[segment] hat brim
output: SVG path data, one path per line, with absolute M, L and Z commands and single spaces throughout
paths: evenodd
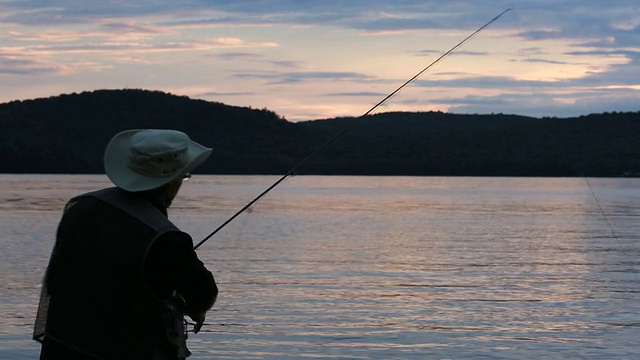
M 194 141 L 190 140 L 187 149 L 187 158 L 186 165 L 170 176 L 164 177 L 148 177 L 132 170 L 127 164 L 131 137 L 137 133 L 147 129 L 136 129 L 121 132 L 114 136 L 106 147 L 104 158 L 104 167 L 107 175 L 112 182 L 118 187 L 131 192 L 135 192 L 151 190 L 162 186 L 178 179 L 190 172 L 207 159 L 213 150 Z

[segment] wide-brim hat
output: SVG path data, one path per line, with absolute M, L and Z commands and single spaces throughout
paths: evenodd
M 127 191 L 136 192 L 154 189 L 176 180 L 190 172 L 208 158 L 212 150 L 190 139 L 185 133 L 175 130 L 153 129 L 125 130 L 115 135 L 106 147 L 104 158 L 104 167 L 107 175 L 115 185 Z

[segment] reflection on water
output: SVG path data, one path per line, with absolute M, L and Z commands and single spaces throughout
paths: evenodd
M 347 359 L 500 358 L 522 359 L 557 358 L 633 359 L 640 344 L 637 336 L 640 326 L 640 242 L 639 237 L 640 179 L 586 179 L 363 177 L 297 177 L 289 179 L 199 249 L 199 254 L 217 276 L 221 292 L 215 311 L 211 312 L 203 332 L 189 339 L 195 359 L 273 359 L 334 358 Z M 71 195 L 109 185 L 105 176 L 44 176 L 2 175 L 0 189 L 3 236 L 1 246 L 0 358 L 34 358 L 38 347 L 29 340 L 41 274 L 47 262 L 61 208 Z M 277 177 L 196 176 L 185 184 L 171 212 L 172 219 L 198 241 L 273 182 Z M 601 213 L 589 188 L 591 184 L 605 213 Z

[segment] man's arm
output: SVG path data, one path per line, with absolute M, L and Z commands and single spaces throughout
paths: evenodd
M 214 305 L 218 292 L 214 277 L 199 259 L 192 246 L 192 240 L 185 234 L 167 233 L 156 240 L 150 249 L 145 263 L 146 279 L 148 285 L 153 293 L 160 298 L 168 298 L 174 290 L 186 301 L 186 313 L 197 323 L 196 330 L 200 329 L 204 321 L 206 312 Z

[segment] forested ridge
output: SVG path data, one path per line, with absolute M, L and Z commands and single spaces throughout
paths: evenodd
M 355 120 L 351 118 L 326 119 L 293 123 L 268 110 L 232 106 L 154 91 L 140 90 L 99 90 L 90 92 L 0 104 L 0 173 L 103 173 L 102 158 L 104 149 L 110 138 L 119 131 L 135 128 L 169 128 L 184 131 L 197 141 L 215 149 L 211 158 L 197 170 L 201 173 L 220 174 L 283 174 L 347 126 L 352 126 L 342 137 L 297 171 L 302 174 L 502 176 L 640 176 L 640 112 L 594 114 L 572 118 L 537 118 L 501 114 L 479 115 L 460 115 L 437 112 L 402 112 L 382 113 Z

